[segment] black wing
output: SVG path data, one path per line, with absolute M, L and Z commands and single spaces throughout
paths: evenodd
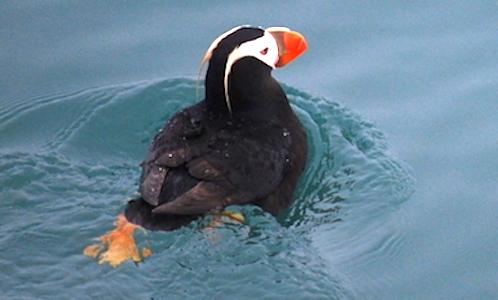
M 140 189 L 139 190 L 144 200 L 153 206 L 157 206 L 163 202 L 172 200 L 194 186 L 199 181 L 188 174 L 183 165 L 190 160 L 194 155 L 198 155 L 202 148 L 193 146 L 190 140 L 198 140 L 202 139 L 203 133 L 203 128 L 198 120 L 191 113 L 200 109 L 199 104 L 176 114 L 172 117 L 155 137 L 148 154 L 142 165 L 143 168 Z
M 160 135 L 155 140 L 148 159 L 144 163 L 144 173 L 141 188 L 142 195 L 146 201 L 153 205 L 158 205 L 152 212 L 186 215 L 200 214 L 215 210 L 220 210 L 229 205 L 249 203 L 264 197 L 273 191 L 281 182 L 291 141 L 283 129 L 270 123 L 239 128 L 229 127 L 222 129 L 212 129 L 191 116 L 196 112 L 178 113 L 171 120 Z

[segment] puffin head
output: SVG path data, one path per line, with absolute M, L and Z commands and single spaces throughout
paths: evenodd
M 204 55 L 203 64 L 210 62 L 206 76 L 206 100 L 213 102 L 218 102 L 223 98 L 230 115 L 232 111 L 232 100 L 237 97 L 236 81 L 241 88 L 250 89 L 258 89 L 257 81 L 271 80 L 271 71 L 275 68 L 283 67 L 303 53 L 307 48 L 307 43 L 303 35 L 284 27 L 271 27 L 266 29 L 245 25 L 236 27 L 224 33 L 214 40 Z

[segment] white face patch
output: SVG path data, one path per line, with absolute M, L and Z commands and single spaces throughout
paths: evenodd
M 266 31 L 262 37 L 243 43 L 236 48 L 229 54 L 225 67 L 224 84 L 225 98 L 229 112 L 232 113 L 232 110 L 228 92 L 228 80 L 233 64 L 244 57 L 254 57 L 274 69 L 277 62 L 279 55 L 277 42 L 269 32 Z

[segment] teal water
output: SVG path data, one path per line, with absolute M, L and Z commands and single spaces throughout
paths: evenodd
M 494 299 L 498 293 L 497 181 L 498 177 L 498 44 L 496 40 L 497 3 L 490 1 L 417 2 L 375 2 L 356 4 L 347 2 L 247 3 L 199 2 L 146 2 L 7 2 L 0 5 L 0 213 L 0 299 L 230 299 Z M 201 231 L 207 219 L 173 232 L 139 232 L 139 243 L 152 247 L 155 254 L 137 267 L 129 262 L 117 268 L 102 266 L 82 255 L 82 249 L 111 227 L 113 220 L 136 190 L 140 172 L 139 165 L 154 134 L 174 112 L 198 100 L 195 78 L 203 52 L 217 34 L 243 23 L 290 26 L 307 35 L 311 50 L 286 69 L 275 71 L 310 136 L 310 164 L 299 185 L 294 206 L 276 219 L 254 207 L 238 207 L 247 217 L 247 225 L 228 225 L 218 230 L 218 239 L 210 239 Z

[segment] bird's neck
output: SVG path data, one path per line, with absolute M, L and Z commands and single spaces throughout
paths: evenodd
M 205 101 L 208 109 L 212 111 L 217 111 L 229 113 L 225 100 L 224 81 L 224 68 L 226 61 L 214 64 L 210 63 L 206 74 L 205 83 Z
M 289 112 L 290 108 L 286 95 L 279 84 L 271 75 L 271 68 L 265 64 L 254 58 L 248 57 L 241 60 L 233 65 L 228 80 L 228 93 L 233 116 L 243 115 L 255 118 L 262 117 L 267 117 L 264 115 L 272 115 L 272 118 L 277 118 L 281 115 Z M 209 110 L 218 111 L 229 114 L 228 107 L 225 97 L 224 82 L 225 71 L 224 66 L 220 68 L 219 64 L 215 65 L 210 64 L 206 76 L 206 103 Z

